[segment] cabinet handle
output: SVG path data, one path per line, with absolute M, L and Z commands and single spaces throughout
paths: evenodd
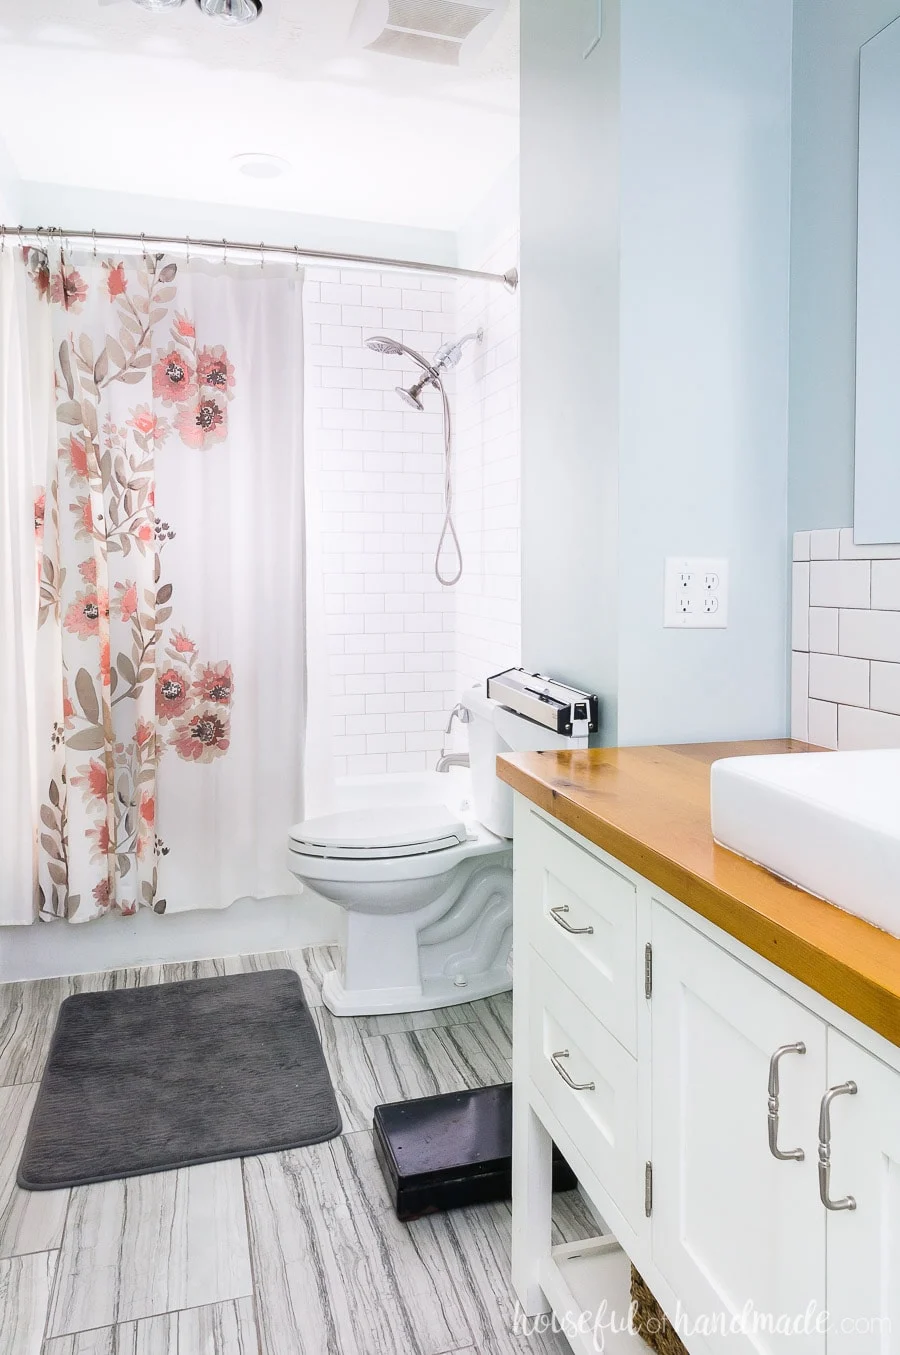
M 830 1110 L 831 1102 L 837 1097 L 843 1095 L 856 1095 L 858 1090 L 856 1083 L 851 1080 L 826 1090 L 821 1102 L 819 1123 L 818 1174 L 820 1199 L 825 1208 L 832 1211 L 853 1210 L 857 1209 L 857 1202 L 852 1195 L 833 1201 L 829 1194 L 831 1155 L 831 1133 Z
M 576 1091 L 595 1091 L 595 1085 L 593 1081 L 585 1083 L 576 1083 L 571 1077 L 560 1061 L 569 1057 L 569 1050 L 560 1050 L 551 1055 L 551 1062 L 556 1071 L 570 1088 Z
M 770 1059 L 768 1081 L 768 1144 L 772 1156 L 779 1160 L 788 1160 L 803 1161 L 805 1156 L 804 1149 L 781 1150 L 778 1146 L 779 1110 L 779 1065 L 782 1057 L 790 1053 L 803 1055 L 807 1052 L 803 1041 L 781 1046 L 774 1052 Z
M 566 914 L 570 911 L 568 905 L 559 905 L 550 909 L 550 915 L 556 923 L 568 933 L 574 935 L 588 934 L 593 934 L 594 929 L 592 925 L 584 927 L 575 927 L 563 919 L 562 914 Z

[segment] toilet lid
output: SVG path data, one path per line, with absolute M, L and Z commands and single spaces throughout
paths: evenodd
M 465 843 L 468 834 L 464 822 L 444 805 L 425 805 L 370 808 L 337 813 L 307 820 L 290 829 L 290 848 L 299 854 L 333 858 L 379 858 L 412 855 L 441 850 Z

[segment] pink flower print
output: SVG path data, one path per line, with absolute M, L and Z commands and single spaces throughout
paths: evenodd
M 100 908 L 107 909 L 110 907 L 110 887 L 108 879 L 104 879 L 95 886 L 92 892 L 92 896 Z
M 196 374 L 190 356 L 174 348 L 169 352 L 159 356 L 152 369 L 152 389 L 154 397 L 161 399 L 166 404 L 179 403 L 193 399 L 197 396 Z
M 226 392 L 235 386 L 234 367 L 229 360 L 225 349 L 221 344 L 210 348 L 201 348 L 198 354 L 197 365 L 199 385 Z
M 110 838 L 108 825 L 105 819 L 96 823 L 95 827 L 87 831 L 86 836 L 90 844 L 91 852 L 91 860 L 95 862 L 103 860 L 108 856 L 110 849 Z
M 171 638 L 172 646 L 177 653 L 194 654 L 196 647 L 193 641 L 182 631 L 174 631 Z
M 110 301 L 125 294 L 127 287 L 125 274 L 124 263 L 113 265 L 104 262 L 104 266 L 107 270 L 107 288 Z
M 79 768 L 76 774 L 72 775 L 71 782 L 73 786 L 85 787 L 90 798 L 102 802 L 106 802 L 108 791 L 108 777 L 105 765 L 92 757 L 88 766 Z
M 153 537 L 153 528 L 148 522 L 139 527 L 136 533 L 138 540 L 147 543 L 151 541 Z
M 69 694 L 68 681 L 66 676 L 63 676 L 63 720 L 67 728 L 70 727 L 70 721 L 74 718 L 75 710 Z
M 75 534 L 77 538 L 82 540 L 91 538 L 96 535 L 92 509 L 91 497 L 80 496 L 75 503 L 70 505 L 71 511 L 77 515 Z
M 211 702 L 222 705 L 230 705 L 233 695 L 233 678 L 231 665 L 224 661 L 217 664 L 207 664 L 200 671 L 193 684 L 193 689 L 202 703 Z
M 128 425 L 149 438 L 161 443 L 167 438 L 171 430 L 170 426 L 167 421 L 152 413 L 148 406 L 142 405 L 132 411 L 132 416 L 128 421 Z
M 229 723 L 213 710 L 205 709 L 176 728 L 175 732 L 170 742 L 180 757 L 188 761 L 209 762 L 227 751 L 230 741 Z
M 155 819 L 155 797 L 146 793 L 141 796 L 139 811 L 140 819 L 148 826 L 153 826 Z
M 99 634 L 99 624 L 101 615 L 107 613 L 107 599 L 102 590 L 90 589 L 77 594 L 75 599 L 68 608 L 63 623 L 65 629 L 83 639 Z
M 135 732 L 134 741 L 137 747 L 141 749 L 152 740 L 154 732 L 153 727 L 149 721 L 142 720 L 138 722 Z
M 156 714 L 162 721 L 178 719 L 184 714 L 189 703 L 190 679 L 184 672 L 172 667 L 159 675 L 156 686 Z
M 103 685 L 107 687 L 111 685 L 111 671 L 110 640 L 108 635 L 101 638 L 100 655 L 100 664 L 101 678 Z
M 68 438 L 68 445 L 63 445 L 60 450 L 62 454 L 66 455 L 73 475 L 78 478 L 88 478 L 89 471 L 88 466 L 88 447 L 86 441 L 73 434 Z
M 95 557 L 89 559 L 81 562 L 78 567 L 79 572 L 83 580 L 87 583 L 92 584 L 96 584 L 97 580 L 97 562 Z
M 227 436 L 227 416 L 225 406 L 213 395 L 208 395 L 195 404 L 182 408 L 176 417 L 175 424 L 181 438 L 186 445 L 197 449 L 204 448 L 224 440 Z
M 41 488 L 36 492 L 34 502 L 34 531 L 36 540 L 39 542 L 43 539 L 46 501 L 46 492 Z
M 174 327 L 178 334 L 183 338 L 192 339 L 196 337 L 196 331 L 193 323 L 185 314 L 177 313 Z
M 115 601 L 122 622 L 129 622 L 138 610 L 138 601 L 136 585 L 133 581 L 125 583 L 117 583 L 115 586 L 120 595 Z
M 53 275 L 50 286 L 50 298 L 52 302 L 62 305 L 66 310 L 76 314 L 80 311 L 88 293 L 87 285 L 77 270 L 66 268 L 64 264 L 58 273 Z

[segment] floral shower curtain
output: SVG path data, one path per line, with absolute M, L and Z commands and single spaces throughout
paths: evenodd
M 12 751 L 3 792 L 1 924 L 62 917 L 79 923 L 105 913 L 226 906 L 239 897 L 284 894 L 293 886 L 284 866 L 285 828 L 301 814 L 305 683 L 303 595 L 302 275 L 294 270 L 187 262 L 161 255 L 105 258 L 28 248 L 0 259 L 0 377 L 7 393 L 0 424 L 4 487 L 0 505 L 9 545 L 0 559 L 4 632 L 18 641 L 0 670 L 0 731 Z M 29 543 L 21 525 L 28 485 Z

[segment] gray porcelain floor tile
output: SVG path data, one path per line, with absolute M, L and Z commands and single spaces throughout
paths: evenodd
M 0 1351 L 5 1355 L 40 1355 L 57 1258 L 56 1251 L 9 1258 L 0 1261 Z
M 383 1100 L 390 1101 L 433 1095 L 507 1081 L 506 1061 L 489 1035 L 476 1024 L 463 1024 L 390 1036 L 370 1037 L 365 1041 Z
M 371 1128 L 374 1107 L 387 1098 L 382 1094 L 367 1041 L 363 1040 L 353 1019 L 334 1017 L 323 1005 L 310 1009 L 317 1027 L 342 1117 L 343 1133 L 347 1134 Z
M 24 983 L 13 983 L 0 986 L 0 1086 L 21 1083 L 33 1083 L 40 1079 L 60 1003 L 72 992 L 66 979 L 45 979 Z
M 289 952 L 294 967 L 300 975 L 310 1006 L 321 1006 L 322 999 L 321 995 L 322 983 L 326 975 L 340 965 L 341 951 L 337 945 L 310 947 Z
M 552 1210 L 553 1233 L 552 1244 L 555 1245 L 586 1240 L 600 1235 L 601 1229 L 581 1195 L 577 1190 L 566 1192 L 560 1192 L 554 1195 Z
M 16 1175 L 38 1089 L 38 1084 L 19 1084 L 0 1088 L 0 1257 L 59 1249 L 61 1243 L 69 1196 L 69 1191 L 33 1192 L 20 1190 L 16 1184 Z
M 470 1346 L 473 1336 L 461 1300 L 448 1276 L 442 1255 L 424 1233 L 417 1239 L 393 1215 L 375 1159 L 370 1134 L 356 1133 L 304 1150 L 245 1161 L 252 1248 L 257 1284 L 257 1309 L 263 1355 L 323 1355 L 426 1355 Z
M 570 1355 L 570 1346 L 561 1334 L 546 1333 L 526 1337 L 516 1332 L 516 1301 L 511 1287 L 509 1252 L 509 1206 L 502 1203 L 454 1211 L 445 1215 L 422 1219 L 407 1225 L 417 1247 L 424 1251 L 440 1251 L 448 1278 L 460 1300 L 473 1333 L 475 1350 L 500 1355 Z
M 355 1023 L 363 1036 L 391 1035 L 467 1023 L 476 1018 L 472 1014 L 473 1004 L 466 1003 L 438 1009 L 409 1013 L 388 1014 L 354 1018 Z
M 64 1233 L 48 1331 L 52 1337 L 248 1296 L 252 1288 L 240 1161 L 226 1161 L 74 1189 Z
M 363 1036 L 384 1035 L 464 1024 L 479 1024 L 489 1031 L 498 1047 L 504 1050 L 507 1058 L 511 1052 L 511 1030 L 512 1008 L 511 992 L 492 997 L 427 1011 L 354 1018 Z
M 43 1355 L 259 1355 L 253 1298 L 249 1298 L 170 1313 L 136 1321 L 55 1338 L 44 1343 Z

